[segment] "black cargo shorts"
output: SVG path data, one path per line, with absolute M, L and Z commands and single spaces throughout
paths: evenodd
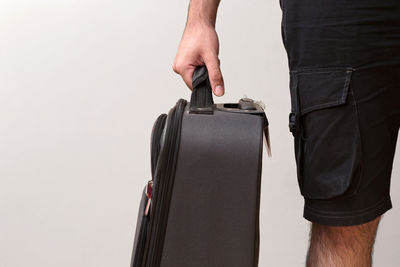
M 335 226 L 356 225 L 368 222 L 383 214 L 392 207 L 390 196 L 390 180 L 400 122 L 400 0 L 281 0 L 280 4 L 283 12 L 282 23 L 282 38 L 288 55 L 290 74 L 291 111 L 289 115 L 289 127 L 294 137 L 294 147 L 298 181 L 301 193 L 305 198 L 304 217 L 312 222 Z

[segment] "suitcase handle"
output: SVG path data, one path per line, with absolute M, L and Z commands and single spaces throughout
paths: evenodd
M 213 110 L 214 104 L 212 95 L 212 91 L 210 83 L 206 66 L 197 66 L 193 74 L 192 85 L 193 88 L 191 96 L 190 104 L 189 113 L 200 114 L 213 114 Z

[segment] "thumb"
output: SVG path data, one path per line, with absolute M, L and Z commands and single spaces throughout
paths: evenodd
M 212 57 L 207 60 L 205 60 L 205 64 L 207 68 L 209 76 L 211 86 L 213 91 L 216 96 L 221 96 L 225 93 L 223 77 L 220 68 L 219 59 L 216 57 Z

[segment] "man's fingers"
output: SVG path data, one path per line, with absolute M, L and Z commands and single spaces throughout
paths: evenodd
M 219 59 L 216 57 L 208 61 L 204 60 L 204 61 L 207 68 L 210 82 L 213 91 L 216 96 L 222 96 L 224 93 L 224 83 L 222 75 L 220 70 L 219 63 Z M 192 82 L 193 74 L 196 66 L 183 66 L 178 64 L 174 64 L 172 68 L 176 73 L 180 74 L 186 85 L 192 90 Z
M 192 82 L 193 74 L 195 69 L 194 67 L 192 68 L 188 68 L 181 74 L 183 79 L 186 84 L 191 90 L 193 89 L 192 86 Z
M 224 87 L 224 83 L 222 74 L 220 68 L 219 61 L 218 57 L 214 56 L 216 57 L 211 57 L 207 60 L 205 60 L 205 62 L 208 72 L 211 86 L 213 91 L 216 96 L 221 96 L 223 95 L 225 90 Z

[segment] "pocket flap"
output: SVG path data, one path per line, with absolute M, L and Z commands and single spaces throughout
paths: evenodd
M 292 101 L 292 103 L 296 103 L 299 105 L 298 109 L 294 108 L 294 110 L 299 110 L 301 115 L 319 109 L 345 104 L 353 69 L 349 68 L 342 68 L 340 69 L 320 69 L 316 70 L 314 69 L 298 71 L 292 71 L 290 75 L 294 75 L 294 83 L 290 90 L 296 90 L 296 92 L 291 92 L 292 96 L 297 98 L 297 101 Z

